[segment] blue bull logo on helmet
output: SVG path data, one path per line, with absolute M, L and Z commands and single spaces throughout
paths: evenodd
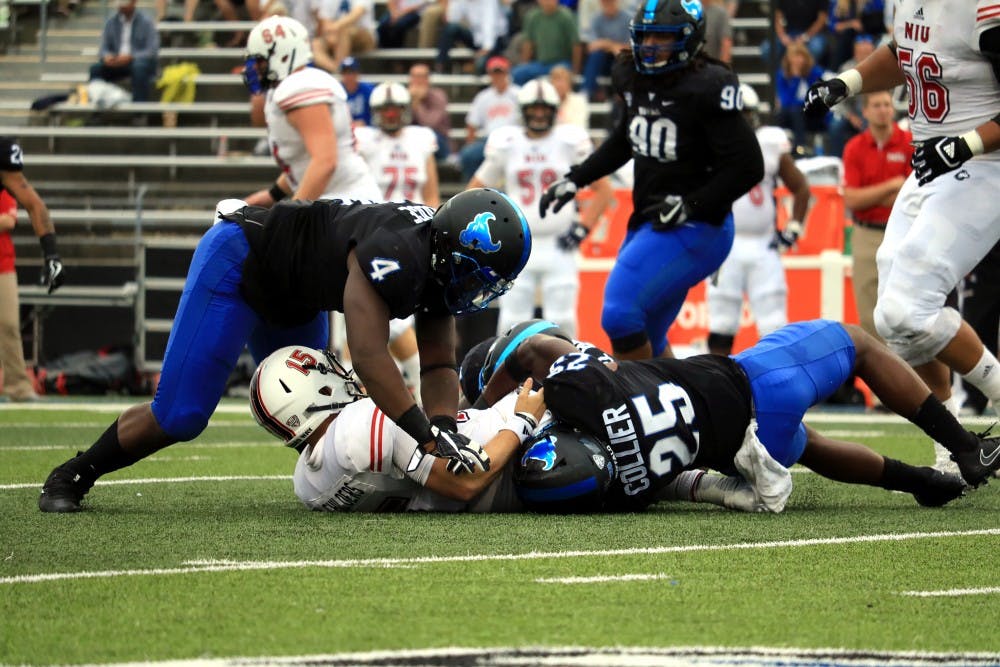
M 535 460 L 539 461 L 543 464 L 542 471 L 548 471 L 554 467 L 556 456 L 555 447 L 556 437 L 551 435 L 538 441 L 530 447 L 522 458 L 521 465 L 526 467 L 529 460 Z
M 485 253 L 493 253 L 500 250 L 503 242 L 494 242 L 491 237 L 489 222 L 496 220 L 496 216 L 491 212 L 483 212 L 476 215 L 474 219 L 459 235 L 459 241 L 462 246 Z
M 701 18 L 703 11 L 701 2 L 698 0 L 682 0 L 681 5 L 686 12 L 695 19 L 697 20 Z

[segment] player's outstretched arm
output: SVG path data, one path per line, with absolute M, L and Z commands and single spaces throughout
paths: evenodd
M 492 405 L 515 388 L 526 378 L 533 378 L 537 386 L 545 378 L 552 363 L 561 356 L 578 351 L 573 344 L 563 339 L 543 334 L 536 334 L 523 341 L 517 348 L 493 374 L 483 391 L 482 398 L 486 405 Z
M 835 77 L 817 82 L 811 86 L 807 93 L 804 105 L 804 114 L 812 116 L 821 116 L 848 97 L 862 93 L 890 89 L 905 83 L 905 78 L 897 62 L 894 43 L 881 46 L 855 68 L 842 72 Z

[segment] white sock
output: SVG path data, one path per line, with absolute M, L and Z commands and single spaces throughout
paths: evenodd
M 962 375 L 963 381 L 967 382 L 978 389 L 996 405 L 1000 405 L 1000 363 L 997 359 L 988 349 L 984 348 L 982 356 L 975 366 L 967 373 Z

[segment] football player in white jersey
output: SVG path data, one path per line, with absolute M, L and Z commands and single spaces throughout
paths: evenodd
M 805 104 L 806 113 L 821 113 L 852 94 L 888 89 L 905 82 L 908 87 L 910 127 L 914 138 L 913 171 L 897 195 L 877 257 L 878 298 L 874 314 L 876 328 L 890 346 L 919 372 L 942 401 L 950 396 L 949 367 L 1000 406 L 1000 365 L 957 311 L 945 305 L 946 296 L 1000 239 L 1000 208 L 996 204 L 995 188 L 1000 181 L 1000 42 L 1000 4 L 995 0 L 895 0 L 893 39 L 853 69 L 810 87 Z M 981 450 L 982 462 L 994 470 L 1000 468 L 1000 447 Z
M 436 208 L 440 203 L 438 176 L 435 157 L 438 148 L 435 134 L 428 128 L 407 123 L 411 100 L 407 88 L 397 83 L 386 82 L 375 87 L 369 100 L 377 127 L 359 127 L 354 130 L 358 152 L 369 166 L 386 201 L 413 201 Z
M 379 191 L 365 163 L 355 151 L 346 91 L 335 78 L 323 70 L 309 66 L 312 58 L 309 38 L 304 26 L 294 19 L 283 16 L 272 16 L 260 22 L 250 33 L 247 43 L 244 79 L 251 94 L 266 93 L 264 109 L 270 150 L 282 172 L 271 188 L 257 191 L 246 198 L 247 204 L 268 207 L 288 196 L 298 199 L 340 198 L 380 201 Z
M 787 324 L 787 284 L 778 248 L 793 248 L 802 230 L 810 199 L 809 181 L 796 166 L 791 154 L 791 145 L 784 130 L 774 126 L 759 126 L 759 97 L 750 85 L 740 84 L 744 112 L 756 133 L 764 159 L 765 178 L 734 202 L 732 211 L 735 225 L 734 243 L 728 256 L 707 288 L 709 325 L 708 349 L 715 354 L 727 355 L 731 353 L 735 334 L 739 331 L 744 295 L 747 299 L 760 336 L 773 332 Z M 779 177 L 793 195 L 791 218 L 781 230 L 777 230 L 774 187 Z
M 574 336 L 577 329 L 577 300 L 579 289 L 579 276 L 576 261 L 576 249 L 613 199 L 609 178 L 600 178 L 591 185 L 595 195 L 579 214 L 574 207 L 567 207 L 544 221 L 538 213 L 540 196 L 571 167 L 586 158 L 594 148 L 586 131 L 576 126 L 554 124 L 560 101 L 555 88 L 545 80 L 537 79 L 527 83 L 517 94 L 525 125 L 498 128 L 490 133 L 485 148 L 485 159 L 467 187 L 475 188 L 490 184 L 494 187 L 503 187 L 524 211 L 532 231 L 533 247 L 528 263 L 513 288 L 500 301 L 499 332 L 534 316 L 536 290 L 541 290 L 544 316 Z

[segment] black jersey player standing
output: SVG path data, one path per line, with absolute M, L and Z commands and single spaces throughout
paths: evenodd
M 131 464 L 175 442 L 193 439 L 206 427 L 244 344 L 258 361 L 280 347 L 291 345 L 323 349 L 328 342 L 327 310 L 343 311 L 355 369 L 376 405 L 421 445 L 455 461 L 454 471 L 489 468 L 489 461 L 482 448 L 456 433 L 455 424 L 458 397 L 453 316 L 476 311 L 507 290 L 527 261 L 532 243 L 527 223 L 518 207 L 499 191 L 483 189 L 462 192 L 437 210 L 410 202 L 375 204 L 334 200 L 281 203 L 268 210 L 249 206 L 219 220 L 204 236 L 195 251 L 167 346 L 159 384 L 153 401 L 128 408 L 88 450 L 55 468 L 44 485 L 38 506 L 45 512 L 78 512 L 81 500 L 99 476 Z M 423 377 L 421 392 L 426 415 L 415 403 L 387 349 L 390 318 L 402 318 L 414 313 Z M 300 371 L 323 361 L 303 353 Z
M 624 98 L 625 110 L 608 139 L 592 155 L 547 190 L 540 203 L 542 217 L 552 203 L 556 211 L 571 200 L 578 189 L 634 160 L 633 213 L 628 224 L 628 231 L 606 285 L 601 323 L 617 357 L 631 359 L 670 354 L 665 334 L 685 301 L 688 289 L 715 271 L 727 256 L 733 240 L 732 203 L 763 178 L 763 158 L 753 130 L 740 113 L 742 106 L 737 77 L 727 66 L 704 55 L 705 19 L 700 0 L 642 0 L 631 25 L 632 50 L 620 53 L 612 68 L 612 83 L 617 94 Z

